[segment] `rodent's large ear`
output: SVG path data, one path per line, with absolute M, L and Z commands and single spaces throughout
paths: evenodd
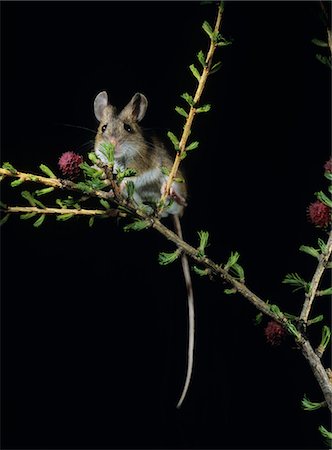
M 147 99 L 144 95 L 140 93 L 136 93 L 132 98 L 128 104 L 123 110 L 123 114 L 129 115 L 134 122 L 138 122 L 142 120 L 145 115 L 147 109 L 148 103 Z
M 101 91 L 96 97 L 94 101 L 94 112 L 97 119 L 100 123 L 102 116 L 103 112 L 105 108 L 108 104 L 108 96 L 106 92 L 107 91 Z

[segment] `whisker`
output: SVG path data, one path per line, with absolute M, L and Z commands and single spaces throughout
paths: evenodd
M 65 126 L 75 128 L 82 129 L 90 132 L 94 134 L 97 134 L 97 131 L 95 130 L 90 129 L 90 128 L 78 125 L 67 124 L 63 123 L 58 123 L 55 125 L 60 126 Z
M 92 140 L 88 140 L 90 141 L 87 141 L 83 143 L 78 145 L 77 150 L 80 151 L 86 151 L 84 150 L 86 147 L 90 148 L 91 152 L 94 148 L 94 141 Z

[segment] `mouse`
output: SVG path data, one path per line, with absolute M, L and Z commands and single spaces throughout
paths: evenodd
M 164 144 L 157 137 L 146 138 L 140 124 L 146 113 L 148 102 L 146 96 L 141 93 L 135 93 L 127 105 L 119 111 L 110 102 L 106 91 L 102 91 L 94 98 L 94 112 L 99 124 L 94 143 L 94 151 L 102 162 L 107 163 L 106 158 L 102 151 L 102 145 L 111 143 L 114 147 L 114 159 L 113 172 L 116 173 L 129 168 L 135 170 L 135 175 L 129 178 L 135 187 L 132 199 L 137 205 L 157 204 L 166 190 L 167 176 L 173 165 L 173 159 Z M 187 291 L 188 309 L 188 342 L 187 367 L 184 386 L 176 407 L 180 408 L 187 394 L 191 379 L 193 370 L 195 327 L 193 290 L 189 262 L 186 254 L 182 251 L 181 256 L 182 268 Z M 181 224 L 181 218 L 187 205 L 187 183 L 180 168 L 177 174 L 177 180 L 173 181 L 166 206 L 162 209 L 161 218 L 172 216 L 175 231 L 179 237 L 183 239 Z M 127 196 L 126 184 L 129 180 L 125 179 L 120 182 L 120 195 Z

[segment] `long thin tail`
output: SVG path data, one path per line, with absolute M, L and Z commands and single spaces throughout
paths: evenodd
M 188 351 L 187 370 L 185 382 L 183 390 L 180 398 L 177 405 L 178 410 L 180 408 L 184 400 L 188 390 L 192 374 L 193 366 L 194 344 L 195 325 L 194 308 L 194 301 L 192 284 L 189 265 L 187 256 L 183 253 L 181 256 L 181 260 L 183 272 L 187 290 L 188 304 L 189 331 L 188 342 Z M 181 225 L 180 220 L 178 214 L 173 216 L 175 230 L 179 237 L 183 240 Z

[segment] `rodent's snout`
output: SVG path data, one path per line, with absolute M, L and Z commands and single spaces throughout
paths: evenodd
M 118 144 L 118 140 L 114 137 L 110 137 L 109 140 L 110 143 L 115 146 Z

